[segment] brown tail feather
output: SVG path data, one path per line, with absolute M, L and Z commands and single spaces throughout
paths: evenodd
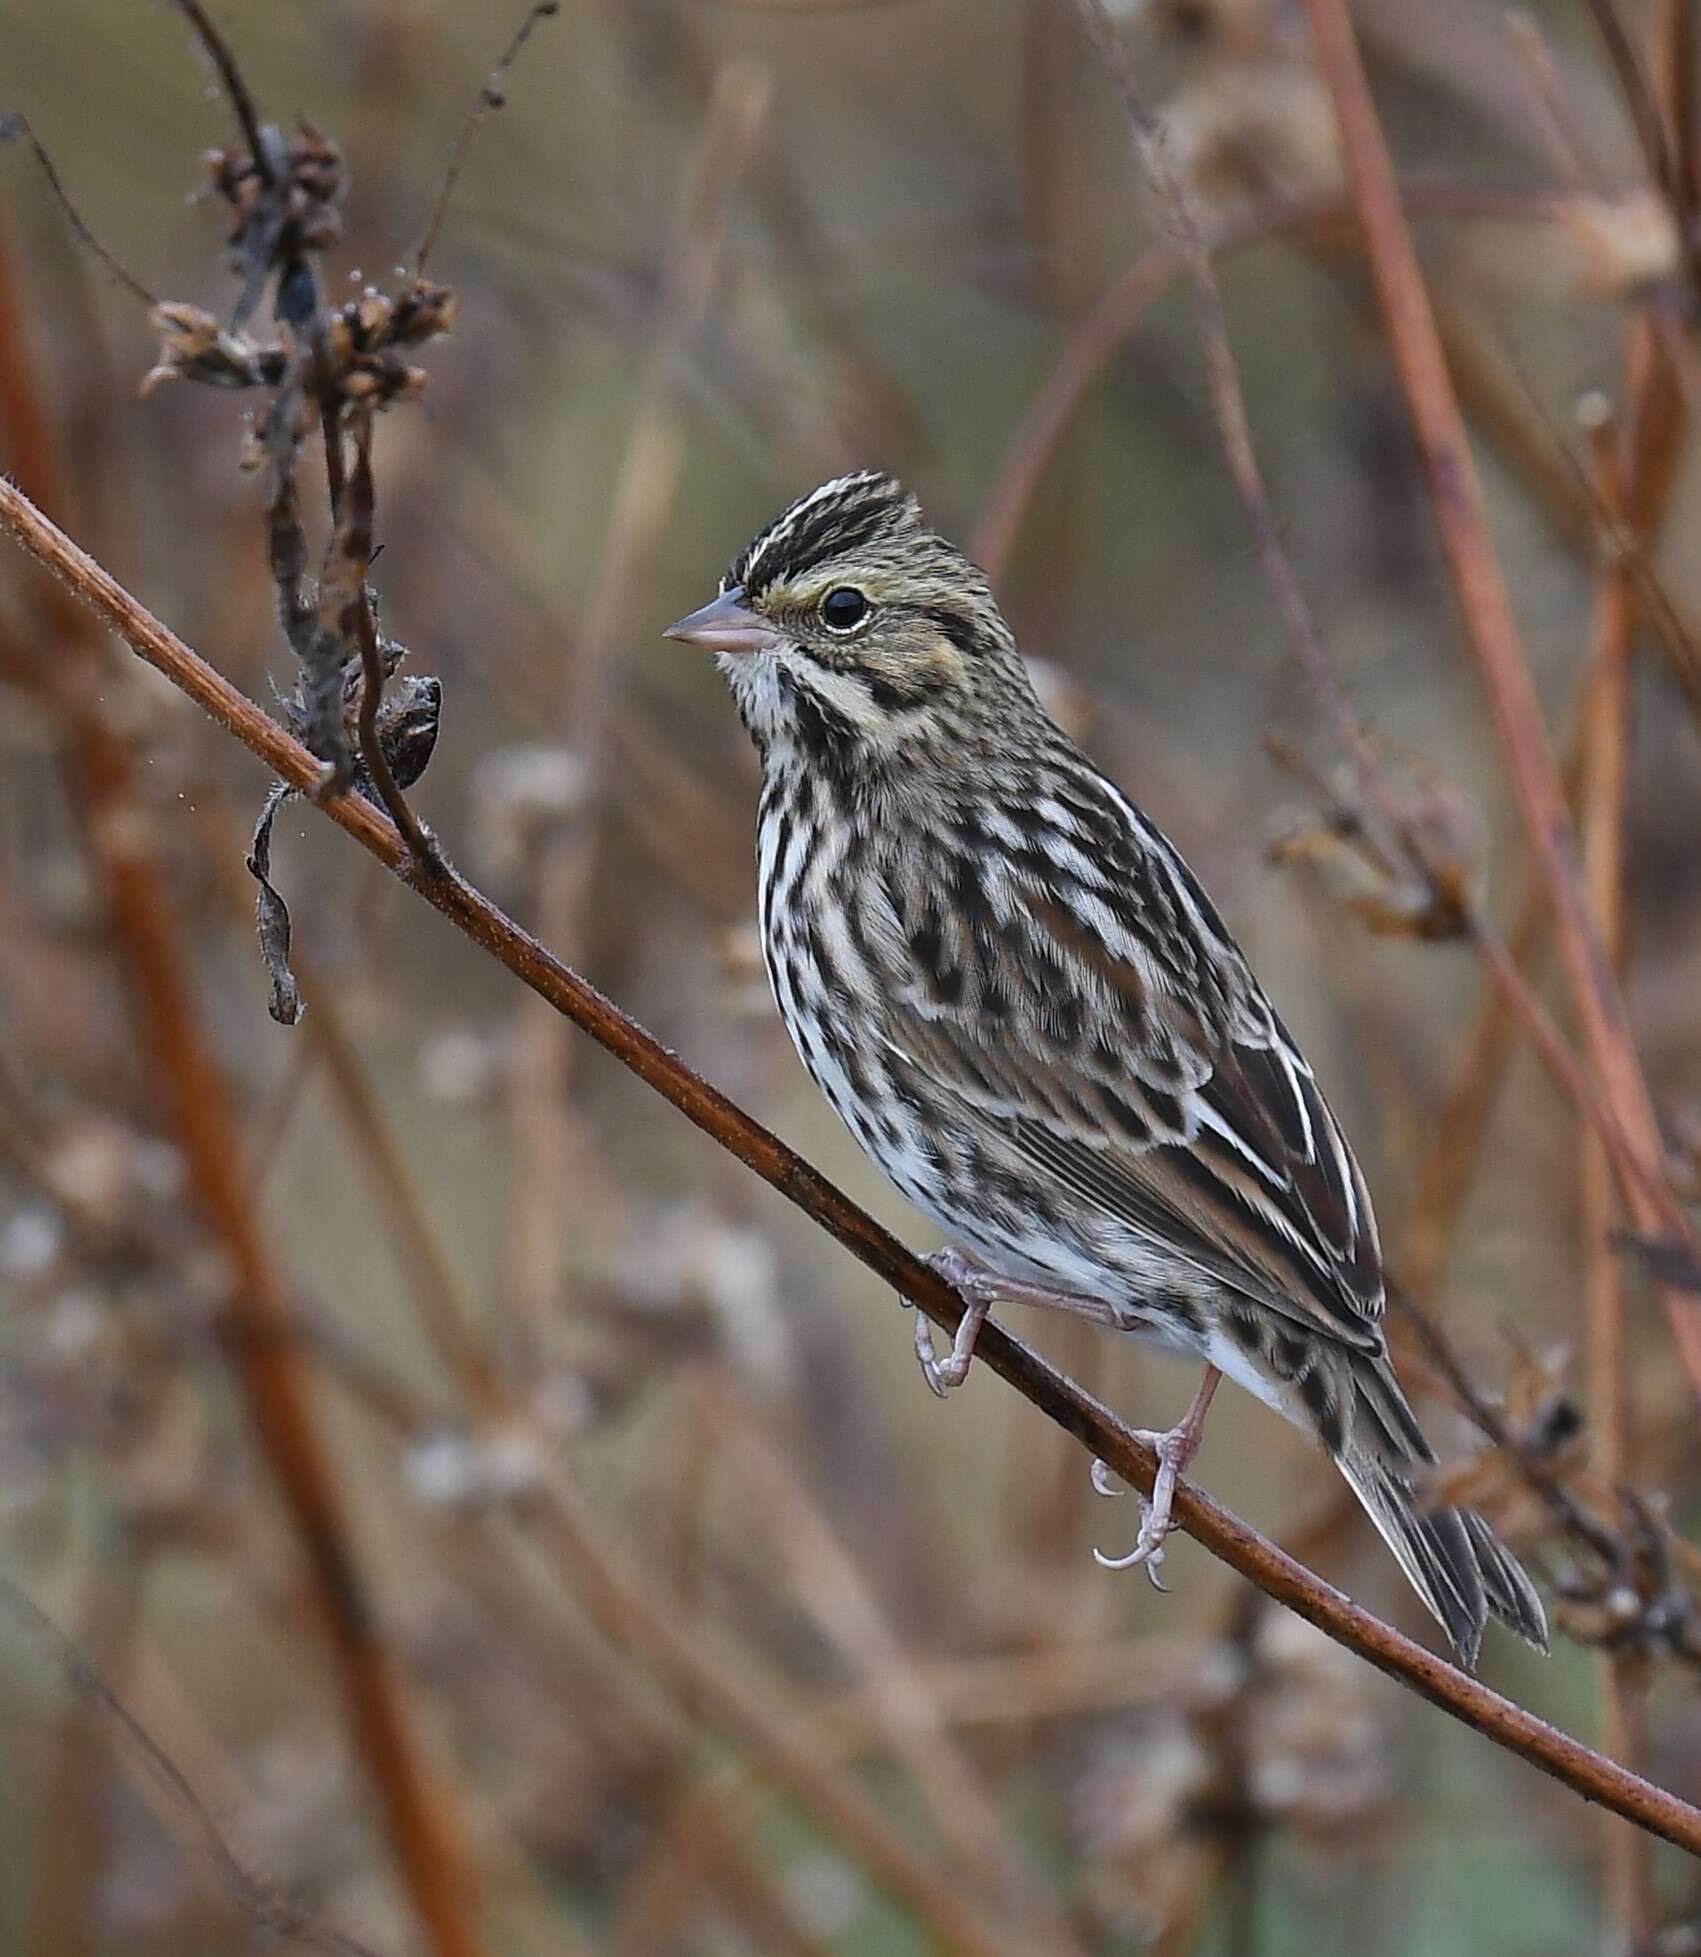
M 1525 1571 L 1476 1511 L 1448 1508 L 1424 1510 L 1413 1492 L 1413 1473 L 1434 1458 L 1386 1361 L 1353 1356 L 1356 1407 L 1347 1442 L 1336 1461 L 1423 1602 L 1441 1624 L 1465 1666 L 1474 1668 L 1485 1622 L 1492 1615 L 1540 1649 L 1547 1650 L 1547 1626 L 1540 1598 Z

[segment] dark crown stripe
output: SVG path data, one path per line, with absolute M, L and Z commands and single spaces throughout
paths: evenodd
M 740 585 L 754 597 L 778 580 L 800 576 L 831 557 L 859 548 L 908 511 L 909 499 L 902 487 L 891 477 L 869 473 L 842 478 L 827 495 L 819 491 L 792 504 L 746 547 L 728 570 L 727 584 Z

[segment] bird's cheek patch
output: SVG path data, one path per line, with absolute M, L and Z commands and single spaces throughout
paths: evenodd
M 959 678 L 954 657 L 940 658 L 928 649 L 866 662 L 861 675 L 874 704 L 888 713 L 925 706 L 946 691 Z

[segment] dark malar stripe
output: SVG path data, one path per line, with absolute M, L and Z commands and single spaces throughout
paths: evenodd
M 777 675 L 778 684 L 786 698 L 792 724 L 812 761 L 825 768 L 839 769 L 857 741 L 856 729 L 842 714 L 822 701 L 782 668 Z

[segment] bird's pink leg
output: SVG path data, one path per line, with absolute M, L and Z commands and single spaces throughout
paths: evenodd
M 914 1349 L 929 1387 L 942 1398 L 961 1384 L 969 1369 L 980 1328 L 994 1304 L 1013 1303 L 1065 1311 L 1115 1325 L 1115 1313 L 1102 1302 L 1001 1275 L 975 1263 L 959 1250 L 947 1247 L 924 1260 L 962 1297 L 964 1307 L 949 1354 L 942 1359 L 936 1356 L 931 1322 L 917 1310 Z
M 1150 1501 L 1141 1498 L 1142 1525 L 1134 1547 L 1123 1556 L 1111 1558 L 1095 1548 L 1094 1559 L 1104 1568 L 1118 1570 L 1144 1565 L 1155 1587 L 1163 1589 L 1156 1572 L 1163 1555 L 1163 1544 L 1171 1527 L 1174 1491 L 1181 1472 L 1190 1462 L 1200 1445 L 1205 1417 L 1222 1374 L 1209 1364 L 1189 1409 L 1178 1426 L 1164 1432 L 1138 1431 L 1135 1437 L 1153 1448 L 1160 1462 Z M 1106 1496 L 1122 1492 L 1110 1482 L 1104 1462 L 1096 1462 L 1091 1475 L 1095 1489 Z

